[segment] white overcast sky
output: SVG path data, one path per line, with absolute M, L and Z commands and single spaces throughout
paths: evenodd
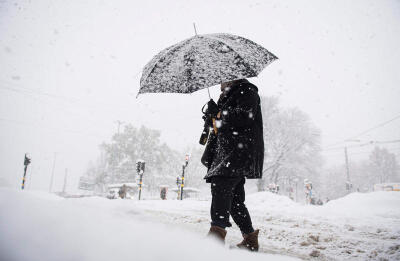
M 192 24 L 196 23 L 199 34 L 224 32 L 240 35 L 259 43 L 278 56 L 279 60 L 267 67 L 253 82 L 259 87 L 261 95 L 279 96 L 283 107 L 297 107 L 309 114 L 314 124 L 321 129 L 324 147 L 335 144 L 400 115 L 400 1 L 263 1 L 259 0 L 241 1 L 186 1 L 106 1 L 58 0 L 12 1 L 0 0 L 0 178 L 15 186 L 19 185 L 23 169 L 23 153 L 28 152 L 32 158 L 32 182 L 27 185 L 37 189 L 48 189 L 54 154 L 57 153 L 55 188 L 61 189 L 65 168 L 73 178 L 70 186 L 75 187 L 77 178 L 84 172 L 89 161 L 96 158 L 99 144 L 104 140 L 108 140 L 117 129 L 117 120 L 136 125 L 143 125 L 162 130 L 162 139 L 174 148 L 181 149 L 188 145 L 197 143 L 202 127 L 200 108 L 207 100 L 207 91 L 202 91 L 189 95 L 142 95 L 136 99 L 142 67 L 157 53 L 172 44 L 195 35 Z M 400 118 L 366 134 L 354 137 L 362 141 L 375 140 L 381 141 L 400 139 Z M 343 162 L 343 150 L 325 151 L 327 165 Z M 367 158 L 370 146 L 349 151 L 351 161 Z M 385 146 L 399 156 L 400 142 Z M 218 97 L 218 88 L 214 87 L 211 91 L 214 98 Z

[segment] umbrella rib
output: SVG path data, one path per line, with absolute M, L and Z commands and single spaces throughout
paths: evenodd
M 175 51 L 176 49 L 181 48 L 185 45 L 182 44 L 186 42 L 187 41 L 189 41 L 193 38 L 188 38 L 190 39 L 185 40 L 180 43 L 179 43 L 174 46 L 169 50 L 166 50 L 165 54 L 158 58 L 153 67 L 149 72 L 147 76 L 142 80 L 144 81 L 150 77 L 150 76 L 154 71 L 156 67 L 159 63 L 161 59 L 166 57 L 171 51 Z M 140 94 L 141 89 L 140 87 L 139 92 Z
M 267 51 L 264 47 L 260 46 L 256 43 L 246 38 L 240 37 L 241 38 L 247 42 L 249 42 L 260 48 L 262 48 L 266 50 L 269 56 L 270 54 L 271 58 L 272 59 L 269 59 L 267 63 L 263 64 L 265 65 L 260 68 L 261 69 L 256 71 L 252 69 L 252 72 L 256 75 L 263 70 L 263 69 L 274 61 L 278 59 L 279 58 L 268 50 Z M 214 35 L 226 35 L 224 34 L 208 34 L 207 36 L 210 38 L 221 42 L 229 47 L 245 61 L 248 66 L 248 64 L 245 60 L 237 51 L 224 41 L 219 39 L 217 36 L 215 39 Z

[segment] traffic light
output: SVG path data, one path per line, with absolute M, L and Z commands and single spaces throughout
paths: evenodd
M 137 162 L 136 163 L 136 171 L 139 173 L 141 169 L 141 162 L 139 161 Z
M 136 164 L 136 169 L 138 173 L 146 171 L 145 170 L 145 162 L 143 161 L 137 161 Z
M 24 164 L 26 166 L 27 166 L 31 163 L 31 159 L 27 157 L 27 156 L 25 153 Z
M 27 154 L 25 154 L 24 161 L 24 173 L 23 177 L 22 186 L 21 185 L 22 190 L 23 190 L 25 186 L 26 174 L 28 165 L 31 163 L 31 158 L 30 160 L 27 156 Z
M 145 163 L 143 160 L 141 163 L 141 169 L 144 173 L 145 169 Z

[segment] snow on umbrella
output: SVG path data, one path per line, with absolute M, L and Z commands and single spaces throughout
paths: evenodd
M 140 85 L 139 93 L 189 93 L 224 82 L 238 79 L 254 77 L 258 75 L 263 69 L 277 58 L 276 56 L 263 47 L 245 38 L 229 34 L 208 34 L 204 35 L 197 35 L 174 45 L 162 51 L 158 54 L 147 64 L 143 70 Z

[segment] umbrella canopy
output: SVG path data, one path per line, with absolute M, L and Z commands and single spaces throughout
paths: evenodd
M 158 54 L 147 64 L 143 70 L 140 85 L 139 93 L 191 93 L 198 90 L 225 82 L 245 78 L 255 77 L 269 64 L 278 58 L 276 56 L 263 47 L 245 38 L 229 34 L 208 34 L 204 35 L 197 35 L 174 45 L 162 51 Z

